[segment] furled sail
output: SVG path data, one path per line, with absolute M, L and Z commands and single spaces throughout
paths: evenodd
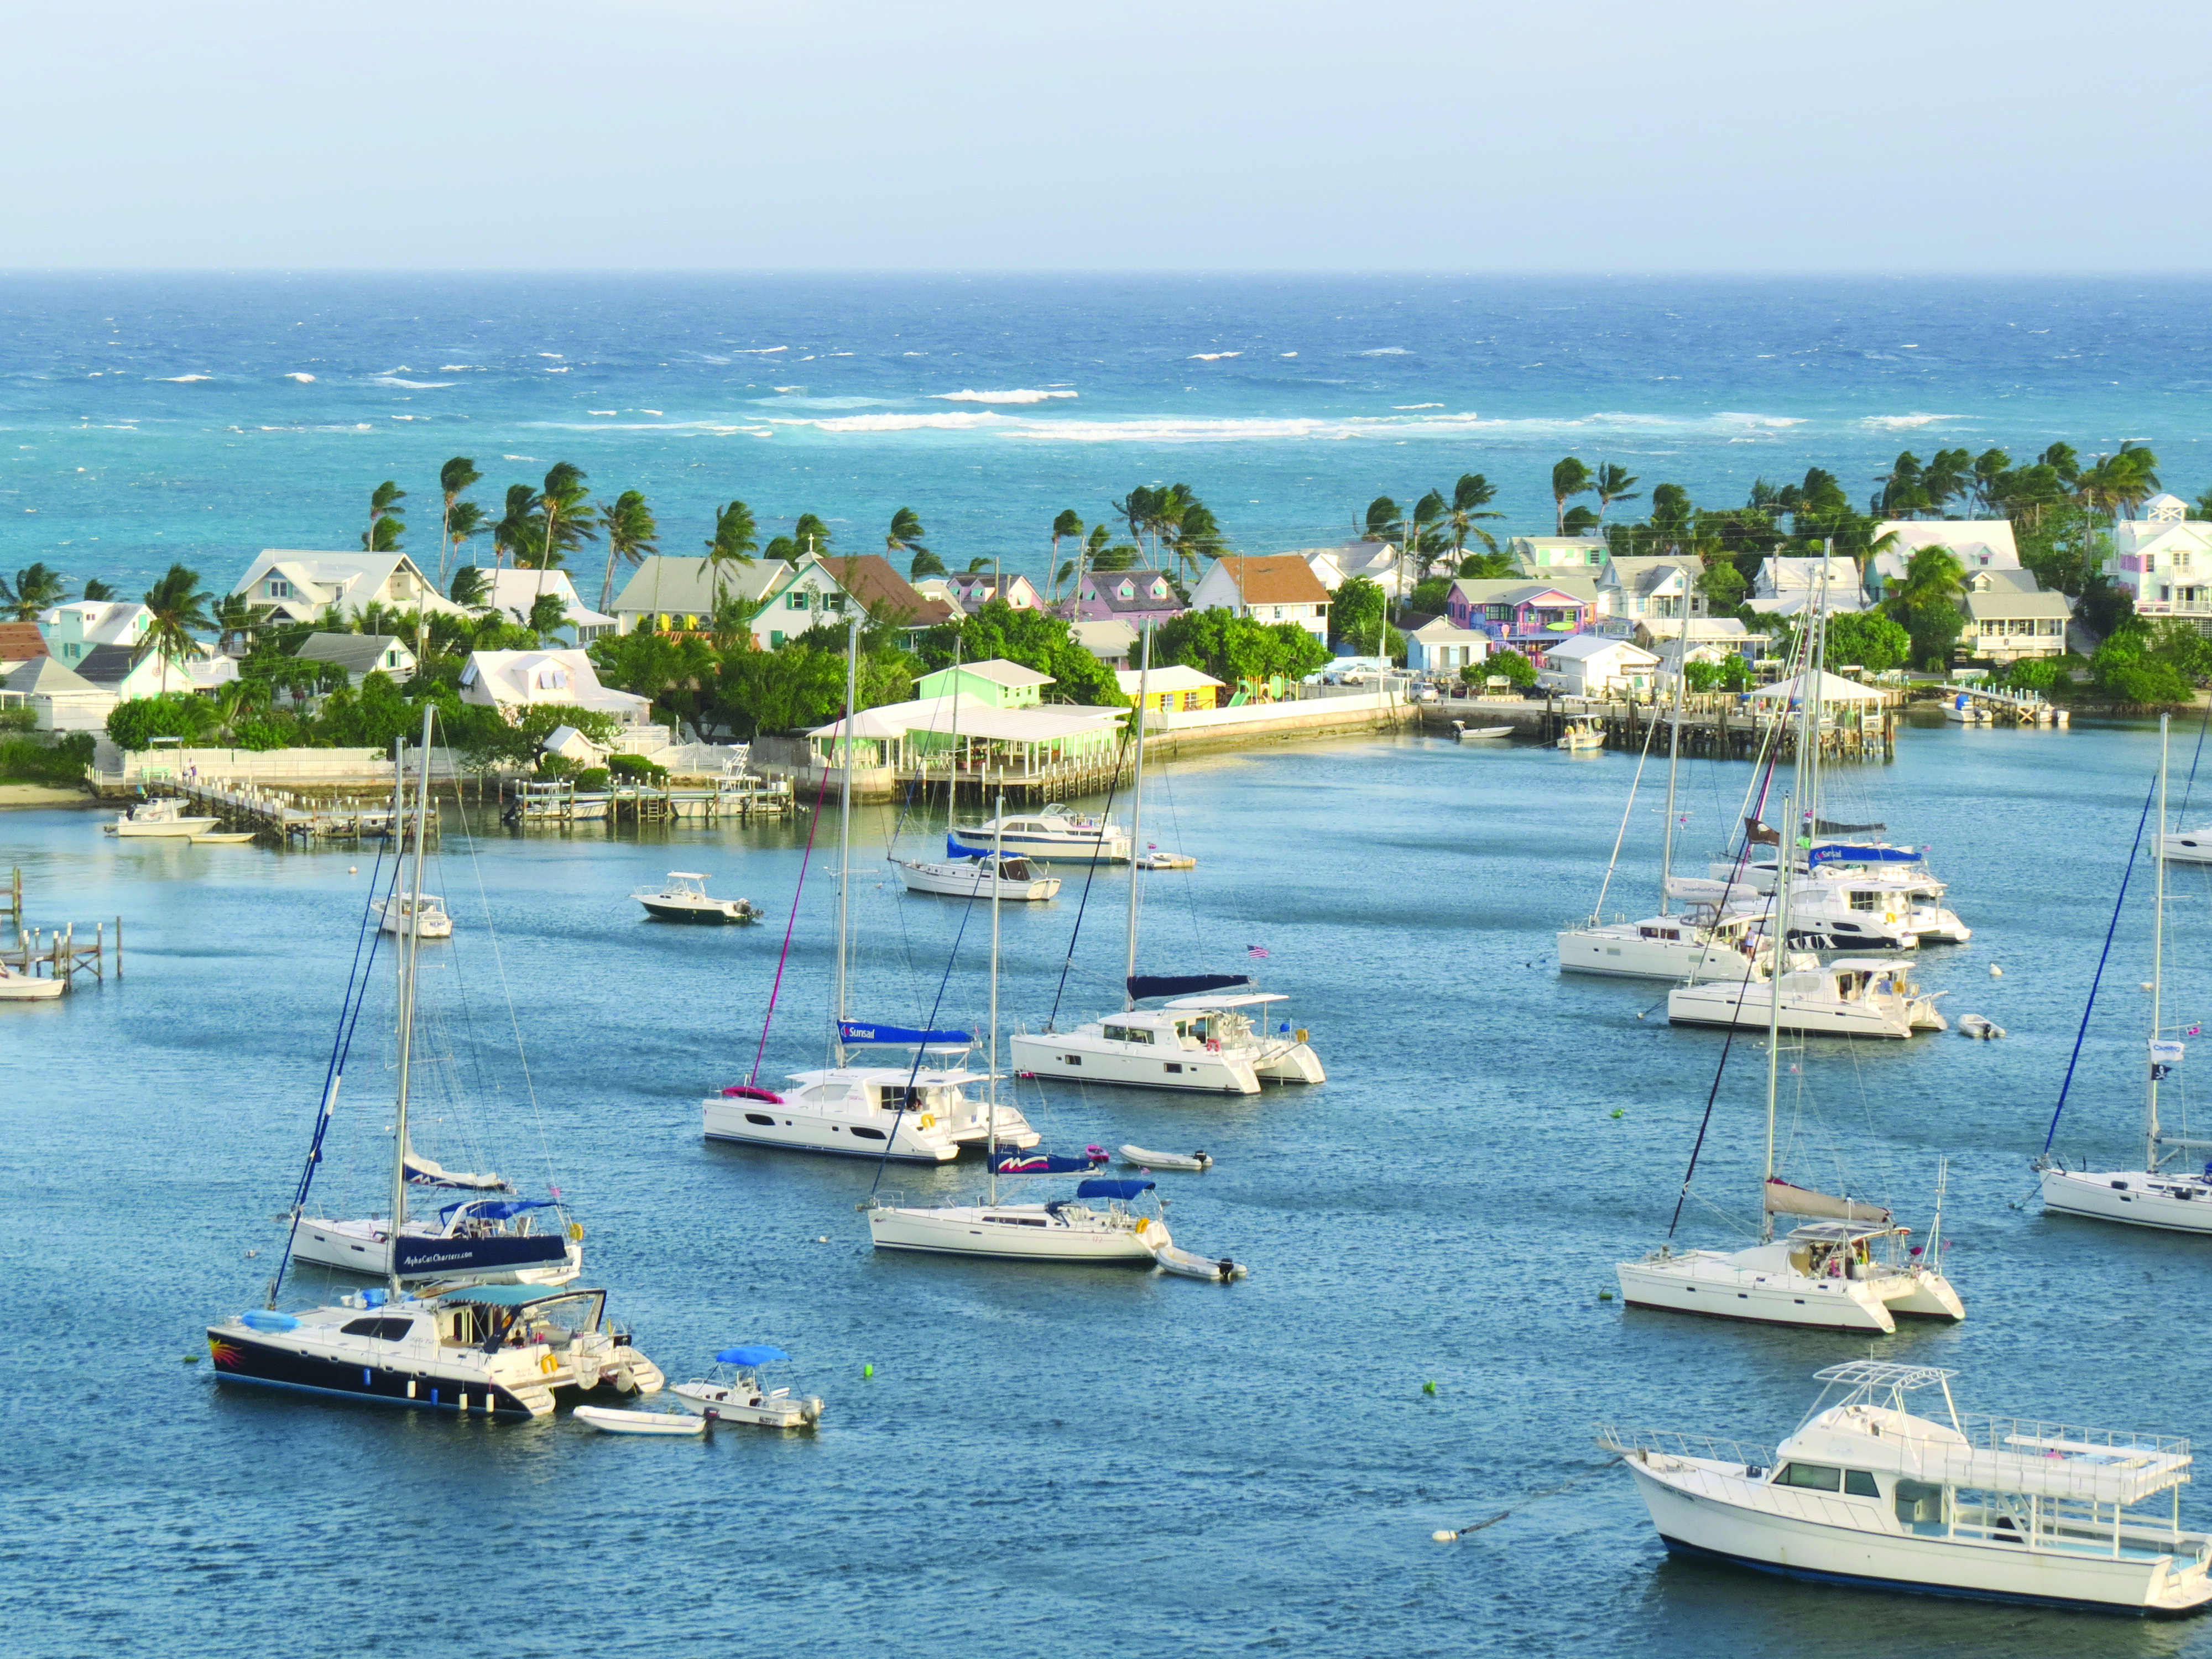
M 918 1047 L 970 1047 L 975 1040 L 971 1032 L 955 1030 L 914 1029 L 859 1021 L 839 1022 L 840 1038 L 845 1044 Z
M 1197 974 L 1177 975 L 1132 975 L 1126 981 L 1128 995 L 1134 1000 L 1191 995 L 1249 986 L 1253 982 L 1249 975 Z
M 448 1171 L 434 1161 L 409 1149 L 404 1159 L 406 1179 L 410 1184 L 481 1191 L 514 1191 L 513 1186 L 499 1175 Z
M 1886 832 L 1887 825 L 1878 823 L 1842 823 L 1816 818 L 1814 827 L 1815 833 L 1822 835 L 1850 835 Z
M 1805 1188 L 1775 1177 L 1767 1178 L 1762 1200 L 1766 1212 L 1887 1224 L 1893 1218 L 1889 1209 Z
M 1670 896 L 1698 904 L 1717 907 L 1728 903 L 1756 899 L 1764 896 L 1753 884 L 1741 882 L 1726 882 L 1699 878 L 1669 876 L 1666 881 L 1666 890 Z

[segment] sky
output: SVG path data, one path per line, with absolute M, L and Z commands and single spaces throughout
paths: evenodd
M 2205 169 L 2212 106 L 2194 88 L 2212 37 L 2212 9 L 2142 0 L 2117 25 L 2046 0 L 1862 0 L 1846 8 L 1790 0 L 1092 0 L 1081 6 L 988 0 L 382 0 L 372 8 L 317 0 L 0 0 L 9 92 L 0 108 L 9 188 L 0 216 L 0 268 L 43 270 L 757 270 L 2195 271 L 2212 264 Z

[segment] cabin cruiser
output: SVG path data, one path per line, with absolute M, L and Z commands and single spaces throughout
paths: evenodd
M 1943 902 L 1948 888 L 1927 872 L 1921 854 L 1914 849 L 1817 841 L 1795 865 L 1790 927 L 1794 941 L 1832 940 L 1837 949 L 1904 949 L 1920 943 L 1962 944 L 1972 939 L 1972 930 Z M 1757 895 L 1771 895 L 1776 888 L 1779 860 L 1774 847 L 1753 845 L 1753 857 L 1744 861 L 1715 860 L 1709 868 L 1714 880 L 1733 882 Z
M 217 1381 L 257 1383 L 422 1408 L 528 1418 L 550 1416 L 557 1401 L 599 1393 L 652 1395 L 665 1384 L 659 1370 L 605 1319 L 605 1291 L 483 1285 L 413 1297 L 367 1288 L 333 1304 L 295 1313 L 252 1309 L 207 1329 Z
M 188 816 L 185 803 L 179 799 L 168 798 L 143 801 L 100 827 L 104 833 L 126 838 L 141 837 L 187 838 L 215 828 L 220 821 L 214 816 Z
M 451 938 L 453 924 L 439 895 L 398 893 L 388 898 L 378 898 L 371 902 L 380 918 L 380 926 L 385 933 L 400 937 L 409 931 L 408 923 L 410 917 L 415 918 L 414 931 L 420 939 L 434 939 Z
M 974 855 L 955 853 L 948 860 L 941 861 L 892 858 L 890 861 L 907 890 L 970 898 L 999 898 L 1010 902 L 1043 902 L 1057 896 L 1063 883 L 1033 858 L 984 854 Z
M 1128 981 L 1131 1002 L 1170 997 L 1158 1010 L 1134 1007 L 1084 1024 L 1073 1030 L 1014 1034 L 1008 1042 L 1016 1069 L 1035 1076 L 1196 1092 L 1255 1094 L 1266 1082 L 1321 1084 L 1327 1075 L 1304 1030 L 1282 1022 L 1270 1033 L 1264 1013 L 1255 1022 L 1252 1012 L 1289 999 L 1281 994 L 1223 994 L 1251 983 L 1243 975 L 1133 976 Z M 1213 990 L 1188 990 L 1212 982 Z
M 2180 1529 L 2179 1493 L 2193 1461 L 2185 1439 L 1958 1412 L 1948 1387 L 1954 1370 L 1860 1358 L 1814 1373 L 1825 1389 L 1792 1434 L 1771 1453 L 1694 1434 L 1601 1427 L 1598 1443 L 1621 1458 L 1669 1552 L 1814 1583 L 2158 1616 L 2194 1613 L 2212 1601 L 2212 1535 Z M 1939 1390 L 1931 1406 L 1917 1410 L 1912 1395 Z M 2129 1514 L 2167 1492 L 2172 1504 Z
M 979 855 L 996 851 L 1034 855 L 1068 862 L 1127 863 L 1132 853 L 1131 836 L 1115 823 L 1074 812 L 1060 803 L 1053 803 L 1037 811 L 1000 815 L 978 825 L 956 825 L 948 841 L 953 856 Z
M 661 887 L 641 889 L 632 895 L 655 920 L 712 923 L 747 922 L 757 920 L 761 913 L 748 900 L 713 897 L 705 891 L 706 874 L 700 872 L 669 872 Z
M 962 1146 L 982 1142 L 992 1135 L 993 1108 L 967 1094 L 965 1086 L 985 1080 L 981 1074 L 963 1068 L 930 1065 L 926 1056 L 921 1066 L 843 1066 L 793 1073 L 781 1092 L 738 1084 L 702 1101 L 703 1133 L 712 1139 L 906 1162 L 939 1163 L 956 1159 Z M 1002 1146 L 1035 1147 L 1042 1138 L 1016 1107 L 996 1106 L 996 1139 Z M 869 1040 L 848 1034 L 847 1043 Z
M 1670 1023 L 1764 1029 L 1778 1019 L 1780 1030 L 1813 1034 L 1905 1039 L 1921 1030 L 1947 1030 L 1948 1024 L 1934 1007 L 1942 993 L 1924 994 L 1910 977 L 1910 964 L 1900 959 L 1870 957 L 1840 957 L 1825 966 L 1815 953 L 1790 951 L 1778 979 L 1771 977 L 1764 964 L 1755 965 L 1748 979 L 1682 986 L 1668 993 L 1668 1011 Z

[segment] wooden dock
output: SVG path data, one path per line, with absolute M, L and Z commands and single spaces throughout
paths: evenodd
M 23 927 L 23 888 L 21 867 L 12 869 L 7 887 L 0 891 L 0 921 L 13 936 L 13 945 L 0 948 L 0 961 L 30 976 L 63 981 L 66 992 L 74 988 L 80 974 L 104 983 L 111 969 L 118 982 L 123 975 L 123 923 L 119 915 L 112 920 L 112 933 L 106 921 L 92 924 L 90 943 L 80 943 L 74 921 L 55 928 Z
M 1451 700 L 1421 707 L 1424 730 L 1448 733 L 1456 726 L 1513 726 L 1516 738 L 1553 744 L 1571 723 L 1593 722 L 1604 732 L 1607 749 L 1638 750 L 1650 735 L 1656 750 L 1668 746 L 1673 704 L 1553 698 L 1521 701 Z M 1686 757 L 1752 760 L 1765 751 L 1771 740 L 1777 759 L 1786 763 L 1796 759 L 1798 721 L 1793 714 L 1756 712 L 1738 703 L 1735 696 L 1688 698 L 1683 716 L 1680 750 Z M 1820 720 L 1817 743 L 1824 761 L 1893 761 L 1898 732 L 1903 722 L 1898 711 L 1882 706 L 1840 706 L 1835 715 Z
M 296 792 L 221 781 L 188 781 L 173 786 L 175 791 L 201 811 L 216 817 L 227 831 L 250 831 L 260 837 L 286 843 L 354 843 L 392 836 L 391 792 L 313 799 Z M 400 834 L 403 842 L 411 839 L 412 814 L 403 814 Z M 439 833 L 439 816 L 433 811 L 428 817 L 428 833 L 434 840 Z
M 795 808 L 791 781 L 748 774 L 691 785 L 619 785 L 599 791 L 578 791 L 573 780 L 515 779 L 501 786 L 501 822 L 511 827 L 565 826 L 579 823 L 635 823 L 739 822 L 790 817 Z

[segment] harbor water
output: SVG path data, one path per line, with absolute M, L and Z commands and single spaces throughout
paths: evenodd
M 873 1254 L 861 1215 L 871 1166 L 702 1142 L 699 1099 L 751 1071 L 809 824 L 517 835 L 450 817 L 428 878 L 457 919 L 452 944 L 424 947 L 431 1064 L 473 1108 L 426 1092 L 426 1150 L 559 1188 L 586 1229 L 587 1277 L 675 1381 L 737 1340 L 787 1348 L 792 1382 L 828 1402 L 819 1433 L 636 1443 L 572 1424 L 471 1421 L 214 1384 L 202 1328 L 260 1300 L 308 1133 L 376 854 L 112 841 L 79 811 L 0 814 L 0 866 L 21 865 L 33 922 L 126 919 L 125 976 L 47 1005 L 0 1007 L 9 1474 L 0 1617 L 11 1654 L 230 1651 L 301 1655 L 1036 1653 L 1081 1643 L 1138 1656 L 1478 1654 L 2119 1656 L 2212 1653 L 2212 1630 L 1800 1586 L 1665 1557 L 1626 1478 L 1593 1444 L 1600 1421 L 1777 1441 L 1811 1400 L 1813 1370 L 1867 1352 L 1863 1340 L 1623 1310 L 1612 1268 L 1663 1240 L 1724 1038 L 1665 1024 L 1662 985 L 1559 979 L 1551 933 L 1590 911 L 1636 760 L 1405 736 L 1233 753 L 1167 768 L 1146 796 L 1144 839 L 1197 857 L 1195 871 L 1144 874 L 1143 968 L 1257 972 L 1326 1059 L 1328 1083 L 1228 1102 L 1017 1084 L 1051 1146 L 1206 1147 L 1212 1172 L 1159 1177 L 1178 1243 L 1250 1264 L 1239 1285 Z M 2011 1036 L 1869 1046 L 1814 1039 L 1780 1057 L 1789 1173 L 1886 1201 L 1924 1236 L 1940 1159 L 1962 1327 L 1907 1326 L 1879 1352 L 1959 1369 L 1961 1407 L 2212 1436 L 2197 1349 L 2212 1244 L 2042 1217 L 2027 1195 L 2150 778 L 2155 730 L 2137 724 L 2056 732 L 1914 727 L 1893 765 L 1835 770 L 1826 811 L 1926 846 L 1974 940 L 1920 953 L 1923 982 Z M 988 917 L 959 901 L 903 894 L 884 864 L 889 807 L 857 814 L 852 864 L 854 1012 L 942 1024 L 983 1018 Z M 2142 870 L 2121 921 L 2059 1144 L 2100 1160 L 2138 1158 L 2149 884 Z M 1724 1244 L 1753 1228 L 1764 1103 L 1764 1042 L 1738 1036 L 1677 1239 Z M 811 863 L 761 1080 L 821 1061 L 828 1027 L 835 817 Z M 365 1195 L 389 1146 L 388 1045 L 373 1006 L 348 1073 L 325 1188 Z M 1057 902 L 1005 915 L 1006 1020 L 1038 1026 L 1053 1006 L 1085 881 L 1076 867 Z M 1126 871 L 1096 877 L 1060 1017 L 1118 1006 Z M 2206 1012 L 2207 874 L 2178 871 L 2169 913 L 2168 1022 Z M 1747 766 L 1685 764 L 1677 868 L 1697 874 L 1735 818 Z M 750 929 L 656 925 L 628 895 L 675 868 L 769 912 Z M 1662 796 L 1653 766 L 1605 907 L 1638 915 L 1655 898 Z M 975 1159 L 881 1178 L 913 1200 L 975 1192 Z M 2191 727 L 2177 734 L 2174 796 L 2212 797 Z M 910 854 L 942 833 L 941 809 L 898 828 Z M 510 997 L 531 1075 L 499 1048 Z M 2184 1523 L 2212 1525 L 2212 1503 L 2189 1489 Z

